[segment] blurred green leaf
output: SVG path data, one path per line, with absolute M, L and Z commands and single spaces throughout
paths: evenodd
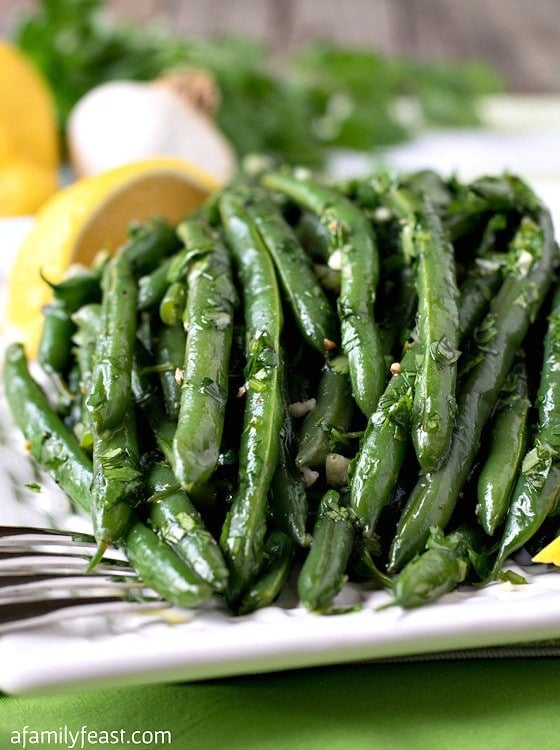
M 345 148 L 366 151 L 410 137 L 410 129 L 395 115 L 395 101 L 404 95 L 416 102 L 427 125 L 457 126 L 477 124 L 476 103 L 478 96 L 502 89 L 498 74 L 481 63 L 441 64 L 389 59 L 371 50 L 347 49 L 324 43 L 315 43 L 270 67 L 268 52 L 262 44 L 246 38 L 196 39 L 176 36 L 168 28 L 143 28 L 130 24 L 108 24 L 103 0 L 37 0 L 35 12 L 23 18 L 14 30 L 14 40 L 47 78 L 54 94 L 62 133 L 71 109 L 80 98 L 98 84 L 117 79 L 150 80 L 172 67 L 202 67 L 213 73 L 221 91 L 221 104 L 216 120 L 241 157 L 255 151 L 270 154 L 283 161 L 317 166 L 323 162 L 330 148 Z

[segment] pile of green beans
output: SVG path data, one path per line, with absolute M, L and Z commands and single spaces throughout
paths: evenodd
M 560 506 L 560 258 L 548 210 L 521 179 L 511 175 L 489 176 L 467 183 L 426 171 L 409 174 L 382 173 L 337 183 L 287 168 L 239 176 L 175 228 L 157 217 L 130 228 L 128 241 L 110 257 L 101 252 L 91 268 L 72 269 L 62 282 L 52 285 L 53 301 L 46 307 L 38 361 L 54 385 L 48 396 L 32 377 L 23 344 L 12 343 L 5 354 L 4 377 L 8 403 L 33 455 L 80 508 L 90 514 L 99 549 L 91 567 L 109 544 L 121 546 L 146 583 L 176 605 L 191 607 L 219 596 L 232 613 L 243 614 L 271 604 L 295 586 L 303 606 L 315 612 L 337 611 L 337 597 L 346 582 L 392 589 L 392 603 L 415 608 L 463 584 L 483 585 L 507 574 L 505 564 L 521 547 L 533 554 L 558 534 Z

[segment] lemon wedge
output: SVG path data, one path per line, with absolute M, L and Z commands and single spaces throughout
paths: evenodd
M 0 218 L 33 214 L 45 200 L 59 189 L 59 145 L 58 127 L 53 98 L 47 83 L 21 51 L 9 43 L 0 39 Z
M 538 563 L 553 564 L 560 567 L 560 535 L 537 553 L 532 559 L 533 562 Z
M 41 275 L 54 284 L 60 281 L 72 263 L 89 264 L 101 250 L 112 252 L 126 240 L 128 227 L 133 220 L 140 222 L 152 217 L 162 217 L 175 224 L 199 206 L 218 185 L 217 181 L 189 163 L 173 157 L 159 157 L 125 165 L 78 181 L 58 192 L 44 203 L 36 216 L 34 224 L 17 254 L 8 283 L 7 319 L 18 330 L 30 356 L 35 353 L 41 330 L 41 308 L 51 297 L 49 285 L 42 280 Z
M 57 169 L 59 162 L 58 129 L 54 101 L 47 83 L 33 65 L 19 49 L 5 40 L 0 39 L 0 128 L 9 145 L 10 155 L 20 157 L 45 168 Z

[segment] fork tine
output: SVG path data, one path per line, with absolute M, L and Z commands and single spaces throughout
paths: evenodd
M 108 577 L 90 575 L 86 576 L 46 577 L 39 580 L 28 579 L 0 587 L 0 605 L 18 601 L 37 601 L 56 594 L 61 598 L 65 595 L 83 596 L 83 591 L 90 594 L 95 591 L 97 596 L 100 591 L 118 593 L 122 596 L 131 595 L 140 595 L 144 598 L 159 598 L 155 592 L 149 593 L 144 583 L 139 580 L 121 580 Z
M 89 560 L 85 558 L 78 558 L 62 555 L 44 555 L 24 555 L 0 559 L 0 579 L 5 576 L 25 576 L 31 574 L 67 575 L 71 573 L 85 573 Z M 131 566 L 112 565 L 110 561 L 104 561 L 95 568 L 95 573 L 100 573 L 113 575 L 136 576 L 136 572 Z
M 119 614 L 166 609 L 171 606 L 142 582 L 119 550 L 111 550 L 112 556 L 105 556 L 91 574 L 86 572 L 92 554 L 98 546 L 92 535 L 37 528 L 0 526 L 0 634 L 48 623 L 61 621 L 70 617 L 98 615 L 115 613 Z
M 37 537 L 44 537 L 48 538 L 57 537 L 64 537 L 71 541 L 73 540 L 96 543 L 93 535 L 85 533 L 54 529 L 47 529 L 38 527 L 20 526 L 12 526 L 0 525 L 0 540 L 5 537 L 30 535 Z
M 67 554 L 91 558 L 98 546 L 96 540 L 90 535 L 55 530 L 51 532 L 45 529 L 32 529 L 28 527 L 10 527 L 0 526 L 0 558 L 6 555 L 25 552 L 32 555 L 35 551 L 48 551 L 56 554 L 59 548 Z M 110 547 L 105 551 L 104 559 L 127 562 L 122 551 Z

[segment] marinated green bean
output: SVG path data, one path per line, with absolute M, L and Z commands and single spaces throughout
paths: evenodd
M 98 433 L 115 428 L 119 425 L 130 403 L 130 384 L 133 352 L 136 329 L 136 308 L 137 286 L 131 270 L 121 255 L 118 254 L 109 260 L 103 272 L 102 329 L 97 341 L 92 379 L 92 388 L 86 403 Z
M 214 237 L 208 227 L 200 222 L 186 220 L 178 230 L 188 250 L 192 253 L 190 265 L 187 272 L 188 296 L 185 318 L 187 331 L 177 428 L 173 443 L 173 469 L 182 486 L 189 491 L 194 485 L 206 483 L 215 471 L 221 444 L 229 386 L 229 366 L 233 333 L 234 311 L 237 305 L 237 295 L 233 282 L 229 254 L 222 240 Z
M 484 323 L 485 339 L 479 341 L 483 355 L 467 376 L 460 390 L 456 422 L 451 446 L 444 464 L 435 472 L 420 477 L 400 518 L 389 556 L 389 570 L 395 573 L 425 546 L 430 527 L 435 526 L 444 529 L 452 514 L 477 452 L 482 431 L 494 408 L 516 353 L 527 334 L 530 322 L 538 311 L 552 280 L 552 270 L 558 258 L 550 216 L 545 209 L 541 209 L 538 224 L 526 216 L 512 243 L 518 254 L 518 263 L 505 281 L 493 302 Z
M 348 431 L 354 410 L 351 394 L 351 386 L 348 375 L 346 358 L 338 357 L 324 365 L 319 383 L 315 406 L 306 416 L 299 432 L 298 449 L 295 461 L 298 467 L 324 468 L 327 454 L 337 452 L 344 446 L 344 434 Z
M 477 516 L 482 527 L 488 535 L 492 536 L 505 517 L 510 499 L 527 445 L 529 413 L 531 404 L 528 398 L 527 374 L 523 360 L 518 359 L 507 380 L 494 415 L 487 456 L 481 469 L 477 484 Z
M 378 328 L 373 313 L 376 289 L 379 273 L 379 260 L 375 239 L 368 221 L 360 209 L 334 189 L 326 187 L 306 178 L 299 179 L 288 172 L 277 172 L 264 175 L 263 184 L 286 195 L 300 205 L 318 214 L 322 222 L 330 232 L 332 250 L 340 255 L 341 288 L 337 303 L 341 327 L 342 349 L 347 356 L 354 397 L 361 410 L 368 417 L 374 412 L 378 399 L 384 388 L 386 377 L 385 360 Z
M 63 423 L 51 406 L 45 393 L 31 375 L 23 345 L 19 343 L 11 343 L 5 353 L 3 376 L 9 408 L 17 425 L 25 437 L 30 452 L 75 503 L 88 511 L 93 472 L 91 461 L 81 449 L 75 436 Z
M 456 411 L 455 391 L 457 374 L 458 346 L 458 326 L 457 291 L 453 250 L 442 229 L 440 220 L 435 210 L 425 201 L 414 234 L 418 299 L 418 328 L 423 357 L 415 381 L 412 417 L 412 439 L 421 469 L 425 472 L 432 472 L 441 465 L 449 449 Z
M 279 452 L 278 437 L 282 424 L 281 360 L 280 339 L 282 324 L 282 310 L 278 286 L 272 261 L 258 234 L 244 213 L 242 203 L 233 195 L 226 192 L 220 198 L 220 211 L 227 239 L 232 250 L 243 289 L 243 305 L 246 329 L 247 364 L 245 370 L 246 391 L 243 429 L 240 446 L 238 487 L 222 531 L 221 544 L 230 568 L 229 599 L 235 603 L 257 575 L 263 550 L 266 527 L 267 496 L 276 467 Z
M 294 544 L 291 538 L 280 531 L 274 530 L 269 535 L 265 542 L 263 556 L 263 565 L 256 579 L 249 587 L 243 596 L 237 610 L 238 614 L 246 614 L 270 605 L 274 602 L 281 592 L 289 576 L 294 556 Z
M 253 189 L 245 194 L 245 206 L 248 214 L 260 233 L 263 242 L 272 256 L 284 292 L 289 302 L 297 323 L 306 341 L 322 355 L 334 349 L 339 337 L 337 320 L 332 307 L 318 281 L 309 258 L 301 246 L 295 233 L 285 221 L 275 203 L 268 195 L 258 192 Z
M 331 608 L 334 598 L 341 590 L 347 579 L 346 571 L 353 547 L 354 537 L 353 514 L 342 502 L 340 494 L 334 490 L 328 490 L 322 498 L 313 532 L 313 542 L 298 577 L 297 586 L 300 599 L 307 609 L 316 612 L 325 612 Z
M 149 521 L 152 527 L 184 563 L 215 591 L 223 592 L 226 587 L 229 573 L 218 544 L 205 526 L 200 514 L 192 504 L 187 493 L 181 490 L 170 465 L 165 462 L 158 462 L 150 465 L 146 479 L 147 490 L 150 494 L 149 501 Z

